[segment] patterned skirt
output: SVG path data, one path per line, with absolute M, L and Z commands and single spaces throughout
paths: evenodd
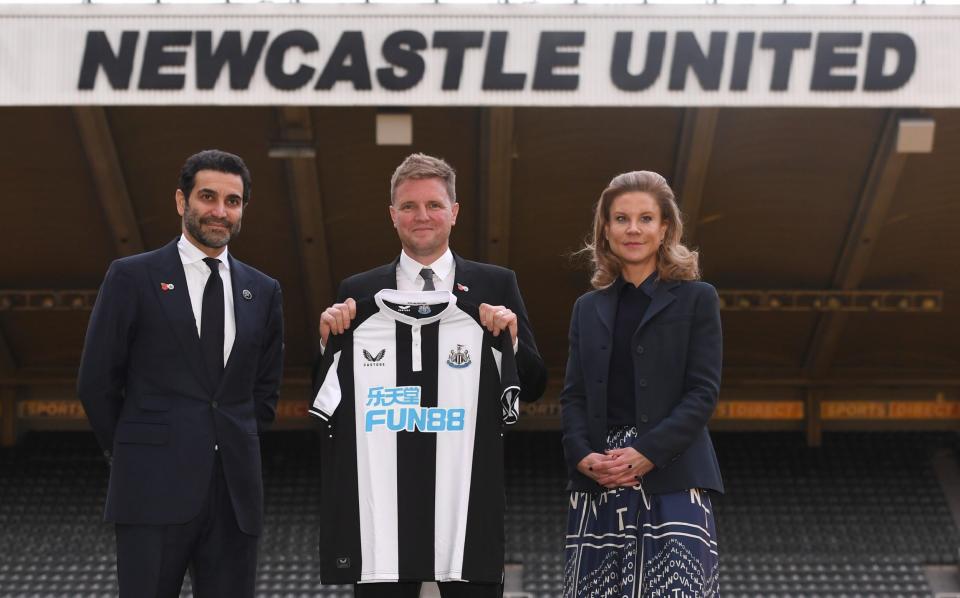
M 719 598 L 719 567 L 714 517 L 709 495 L 705 490 L 691 489 L 687 491 L 657 495 L 646 494 L 640 481 L 635 487 L 604 491 L 571 493 L 565 549 L 564 598 Z M 636 427 L 620 427 L 609 430 L 606 449 L 628 447 L 637 436 Z

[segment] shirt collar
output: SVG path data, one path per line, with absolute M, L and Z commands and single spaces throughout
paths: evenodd
M 198 248 L 181 234 L 177 244 L 179 255 L 184 266 L 199 262 L 208 257 Z M 228 250 L 225 246 L 222 253 L 217 257 L 221 262 L 222 266 L 229 270 L 230 266 L 228 256 Z
M 454 264 L 453 254 L 448 247 L 444 254 L 431 264 L 425 266 L 407 255 L 405 251 L 401 251 L 398 267 L 400 271 L 406 278 L 415 283 L 421 280 L 420 273 L 423 268 L 429 268 L 433 270 L 434 274 L 440 281 L 444 281 L 450 274 Z
M 647 295 L 652 298 L 657 284 L 659 280 L 657 271 L 653 271 L 638 287 Z M 625 288 L 637 288 L 625 280 L 621 274 L 614 283 L 614 287 L 618 294 L 623 293 Z

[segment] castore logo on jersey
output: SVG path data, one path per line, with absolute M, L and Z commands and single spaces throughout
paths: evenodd
M 363 348 L 362 352 L 366 362 L 362 365 L 365 367 L 385 367 L 385 363 L 383 360 L 387 349 L 380 350 L 376 355 L 372 355 L 369 351 Z

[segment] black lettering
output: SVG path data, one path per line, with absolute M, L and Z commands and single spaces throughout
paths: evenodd
M 827 32 L 818 34 L 811 83 L 811 91 L 853 91 L 856 87 L 856 75 L 836 75 L 831 73 L 834 68 L 852 67 L 856 66 L 857 56 L 855 52 L 837 52 L 841 48 L 855 48 L 860 46 L 862 42 L 862 34 L 857 32 Z
M 425 63 L 419 52 L 425 49 L 427 45 L 426 39 L 420 32 L 411 30 L 396 31 L 388 36 L 383 43 L 382 50 L 383 57 L 391 64 L 406 71 L 405 75 L 398 75 L 394 67 L 384 67 L 377 69 L 377 78 L 380 85 L 387 90 L 398 91 L 410 89 L 418 84 L 422 80 L 425 69 Z
M 124 31 L 121 35 L 119 50 L 115 54 L 104 31 L 88 31 L 78 84 L 78 90 L 90 90 L 94 88 L 98 71 L 101 67 L 112 89 L 128 89 L 133 68 L 133 64 L 139 32 L 135 31 Z
M 734 91 L 742 91 L 747 89 L 749 81 L 750 70 L 752 62 L 754 42 L 756 36 L 754 32 L 741 32 L 737 34 L 731 77 L 730 89 Z
M 280 90 L 294 90 L 305 86 L 314 75 L 315 68 L 302 64 L 292 73 L 288 73 L 283 70 L 284 57 L 287 51 L 292 48 L 297 47 L 304 53 L 316 52 L 320 47 L 316 39 L 310 32 L 302 30 L 291 30 L 283 33 L 276 37 L 271 44 L 266 56 L 265 67 L 265 73 L 268 80 L 273 87 Z
M 330 90 L 337 81 L 352 81 L 355 90 L 370 90 L 372 86 L 362 31 L 345 31 L 341 36 L 314 89 Z
M 268 35 L 268 31 L 253 31 L 245 51 L 242 47 L 241 31 L 224 31 L 216 48 L 214 51 L 211 31 L 196 31 L 196 72 L 198 89 L 214 89 L 225 65 L 229 65 L 230 88 L 234 90 L 243 90 L 248 88 L 258 62 L 265 46 Z
M 677 33 L 671 69 L 669 85 L 669 90 L 685 90 L 687 71 L 692 70 L 704 90 L 719 90 L 725 45 L 727 32 L 711 32 L 708 51 L 705 55 L 693 32 L 687 31 L 681 31 Z
M 807 32 L 766 32 L 761 35 L 760 45 L 761 49 L 770 49 L 774 51 L 774 63 L 770 86 L 770 91 L 786 91 L 789 85 L 794 50 L 807 49 L 811 46 L 812 34 Z
M 864 82 L 864 90 L 871 91 L 886 91 L 898 89 L 904 86 L 913 75 L 916 63 L 916 47 L 911 37 L 902 33 L 877 32 L 870 35 L 868 52 Z M 884 75 L 884 69 L 888 49 L 897 54 L 897 64 L 896 69 L 892 74 Z
M 532 86 L 533 90 L 577 90 L 579 82 L 579 74 L 560 74 L 554 73 L 554 69 L 561 67 L 579 67 L 580 51 L 560 51 L 561 48 L 580 47 L 584 45 L 585 35 L 584 31 L 577 31 L 557 32 L 547 31 L 541 33 L 538 48 L 536 66 Z
M 666 32 L 660 31 L 651 32 L 648 37 L 644 69 L 636 75 L 630 73 L 628 67 L 632 48 L 633 32 L 620 31 L 615 34 L 613 53 L 611 64 L 611 79 L 616 87 L 625 91 L 639 91 L 647 89 L 656 82 L 661 72 L 666 41 Z
M 184 88 L 185 77 L 184 73 L 161 73 L 162 67 L 183 67 L 186 62 L 186 51 L 172 51 L 167 48 L 189 46 L 192 40 L 192 31 L 149 31 L 147 36 L 141 73 L 138 88 L 144 90 L 180 90 Z
M 435 31 L 432 43 L 434 48 L 443 48 L 447 50 L 444 68 L 442 86 L 442 90 L 455 90 L 459 89 L 463 68 L 465 51 L 470 48 L 482 48 L 484 33 L 480 31 Z
M 507 31 L 492 31 L 490 35 L 488 50 L 486 58 L 482 88 L 484 90 L 523 90 L 527 74 L 521 73 L 505 73 L 503 70 L 505 58 L 505 51 L 508 35 Z

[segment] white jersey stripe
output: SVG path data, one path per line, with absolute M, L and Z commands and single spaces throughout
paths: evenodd
M 362 563 L 361 579 L 395 579 L 399 571 L 397 497 L 397 444 L 396 433 L 390 431 L 384 426 L 372 426 L 367 417 L 367 411 L 378 408 L 368 396 L 370 387 L 396 387 L 396 359 L 394 343 L 384 343 L 384 339 L 394 341 L 395 321 L 379 313 L 370 317 L 354 333 L 353 372 L 362 372 L 363 384 L 355 384 L 356 436 L 366 441 L 357 443 L 357 465 L 360 524 L 361 538 L 377 538 L 374 542 L 363 542 L 361 546 Z M 376 358 L 382 349 L 386 351 L 379 361 L 371 361 L 364 352 Z

